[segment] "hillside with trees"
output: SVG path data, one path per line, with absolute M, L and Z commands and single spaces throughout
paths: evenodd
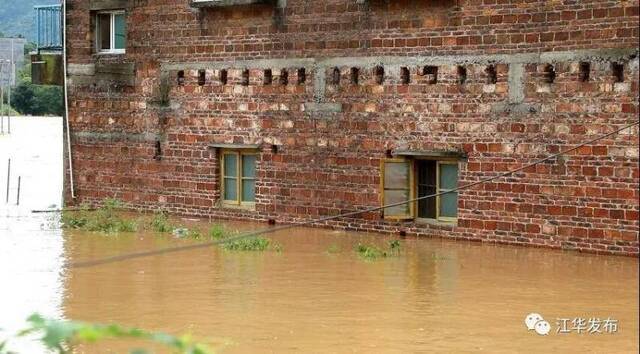
M 34 18 L 35 14 L 33 7 L 36 5 L 47 5 L 60 3 L 60 0 L 0 0 L 0 32 L 9 37 L 18 36 L 24 37 L 31 41 L 35 40 L 36 36 L 36 31 Z

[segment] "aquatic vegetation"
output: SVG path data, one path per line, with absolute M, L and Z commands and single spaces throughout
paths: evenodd
M 174 237 L 179 238 L 186 238 L 201 239 L 202 235 L 200 231 L 196 229 L 190 229 L 183 227 L 178 227 L 174 229 L 173 229 L 172 233 Z
M 170 223 L 167 213 L 163 211 L 153 213 L 155 214 L 149 224 L 149 226 L 153 231 L 161 233 L 172 233 L 175 227 Z
M 27 319 L 29 327 L 18 333 L 17 337 L 23 337 L 28 335 L 37 334 L 41 335 L 40 340 L 50 351 L 60 354 L 73 353 L 76 345 L 86 343 L 93 343 L 105 339 L 141 339 L 164 345 L 173 352 L 187 354 L 208 354 L 213 352 L 206 345 L 196 342 L 188 335 L 177 337 L 163 333 L 151 332 L 135 328 L 128 328 L 115 324 L 105 325 L 45 318 L 38 314 L 34 314 Z M 12 353 L 5 349 L 8 341 L 2 341 L 0 345 L 0 354 L 8 354 Z M 137 349 L 130 352 L 139 354 L 148 352 L 145 350 Z
M 376 260 L 376 259 L 399 255 L 401 246 L 399 240 L 393 240 L 388 243 L 387 249 L 383 249 L 377 246 L 373 245 L 368 245 L 359 243 L 356 247 L 356 251 L 360 257 L 366 260 Z
M 101 207 L 94 211 L 89 211 L 88 207 L 84 204 L 78 211 L 64 211 L 62 214 L 62 228 L 78 229 L 93 232 L 113 233 L 130 232 L 135 232 L 137 229 L 137 222 L 120 216 L 117 212 L 121 207 L 122 204 L 117 200 L 113 199 L 105 199 Z
M 262 237 L 252 237 L 250 238 L 245 238 L 221 244 L 221 247 L 226 250 L 239 251 L 265 251 L 270 248 L 271 242 L 269 239 Z
M 208 234 L 210 238 L 215 239 L 223 239 L 226 235 L 226 231 L 222 225 L 218 224 L 214 224 L 209 230 Z

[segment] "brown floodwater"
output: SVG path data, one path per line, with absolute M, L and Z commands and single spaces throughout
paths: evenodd
M 215 247 L 172 253 L 85 268 L 67 268 L 65 264 L 137 251 L 188 244 L 196 241 L 147 232 L 113 235 L 60 230 L 58 216 L 33 214 L 29 210 L 59 203 L 60 186 L 54 184 L 46 168 L 60 169 L 43 160 L 59 158 L 59 151 L 40 145 L 15 152 L 39 163 L 24 166 L 24 174 L 42 183 L 27 184 L 34 189 L 22 207 L 0 204 L 0 327 L 9 332 L 22 326 L 27 315 L 35 311 L 58 318 L 120 324 L 176 334 L 189 333 L 225 353 L 343 353 L 512 352 L 638 352 L 638 259 L 601 256 L 551 250 L 426 239 L 403 239 L 399 256 L 371 261 L 362 260 L 353 249 L 359 242 L 384 246 L 391 236 L 305 228 L 276 233 L 268 237 L 283 247 L 281 252 L 232 252 Z M 618 332 L 594 334 L 556 333 L 558 319 L 610 318 L 618 321 Z M 551 325 L 551 333 L 544 337 L 526 329 L 524 317 L 532 311 L 541 314 Z M 78 352 L 94 353 L 123 352 L 131 343 L 111 341 L 79 348 Z M 222 222 L 229 230 L 253 230 L 267 225 L 238 222 Z M 34 341 L 18 341 L 13 344 L 27 354 L 43 351 Z M 0 136 L 0 182 L 4 182 L 3 162 L 9 150 Z M 209 221 L 176 220 L 190 227 L 209 228 Z M 39 128 L 26 124 L 31 134 Z M 14 123 L 15 132 L 22 125 Z

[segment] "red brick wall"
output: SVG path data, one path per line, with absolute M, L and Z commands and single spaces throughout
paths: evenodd
M 93 53 L 89 1 L 68 1 L 69 64 L 84 67 L 106 62 L 135 62 L 135 86 L 100 81 L 92 76 L 71 76 L 70 103 L 73 156 L 77 201 L 93 201 L 115 196 L 134 208 L 151 209 L 163 208 L 180 214 L 277 220 L 287 222 L 379 206 L 380 161 L 389 149 L 464 150 L 469 158 L 460 168 L 461 185 L 495 175 L 565 149 L 635 121 L 638 112 L 638 12 L 638 1 L 483 1 L 479 0 L 399 1 L 372 0 L 361 6 L 355 0 L 289 1 L 283 10 L 267 4 L 197 11 L 189 7 L 187 0 L 135 0 L 128 10 L 128 44 L 125 56 L 98 56 Z M 405 231 L 410 234 L 576 249 L 592 252 L 638 255 L 638 127 L 525 171 L 460 193 L 458 226 L 386 222 L 378 212 L 332 222 L 332 226 L 358 230 Z M 211 143 L 264 144 L 258 167 L 256 211 L 219 208 L 218 164 L 214 150 L 206 148 Z M 530 107 L 532 111 L 516 112 L 504 104 L 513 100 L 508 70 L 518 62 L 517 55 L 555 52 L 553 63 L 557 79 L 551 84 L 544 83 L 544 59 L 522 63 L 522 95 L 512 107 Z M 296 64 L 289 67 L 289 85 L 278 84 L 279 66 L 273 66 L 274 84 L 263 86 L 260 59 L 306 59 L 314 62 L 306 67 L 306 83 L 297 85 Z M 414 58 L 437 58 L 438 83 L 428 84 Z M 342 104 L 341 112 L 310 113 L 303 104 L 317 100 Z M 168 76 L 170 108 L 157 105 L 161 74 Z M 343 73 L 340 85 L 331 84 L 331 66 L 315 65 L 324 60 L 333 60 Z M 373 71 L 378 59 L 395 63 L 385 66 L 385 82 L 376 85 Z M 624 83 L 615 83 L 610 62 L 624 62 Z M 499 81 L 494 85 L 487 85 L 486 66 L 494 59 Z M 579 61 L 591 62 L 590 81 L 579 81 Z M 411 69 L 411 83 L 401 84 L 398 72 L 400 65 Z M 319 98 L 315 77 L 326 70 L 326 86 Z M 359 85 L 349 84 L 349 68 L 360 67 Z M 204 87 L 197 84 L 197 63 L 208 71 Z M 216 75 L 221 67 L 229 70 L 229 83 L 223 86 Z M 457 64 L 467 68 L 468 80 L 458 84 Z M 241 85 L 241 68 L 250 68 L 250 85 Z M 177 70 L 185 70 L 185 86 L 176 85 Z M 156 139 L 161 142 L 162 160 L 154 160 Z M 271 143 L 280 146 L 274 154 Z

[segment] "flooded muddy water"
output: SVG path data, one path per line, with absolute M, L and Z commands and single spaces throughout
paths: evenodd
M 51 164 L 41 159 L 61 159 L 61 149 L 34 137 L 49 136 L 51 128 L 31 126 L 26 122 L 14 125 L 14 139 L 21 134 L 32 137 L 12 144 L 26 144 L 25 150 L 11 150 L 37 163 L 25 164 L 23 176 L 41 182 L 25 185 L 25 206 L 0 205 L 0 329 L 19 329 L 28 314 L 37 311 L 50 316 L 78 320 L 120 324 L 176 334 L 187 333 L 210 342 L 223 353 L 334 353 L 521 352 L 638 352 L 638 260 L 633 258 L 607 257 L 550 250 L 447 241 L 436 239 L 402 240 L 400 256 L 364 262 L 353 250 L 358 243 L 383 245 L 393 238 L 383 235 L 300 228 L 268 236 L 283 247 L 281 252 L 233 252 L 214 247 L 129 260 L 87 268 L 67 268 L 64 264 L 132 252 L 186 244 L 196 241 L 147 232 L 113 235 L 60 230 L 57 216 L 33 214 L 29 210 L 59 203 L 60 180 L 48 176 L 61 173 L 58 161 Z M 611 319 L 617 321 L 617 332 L 609 333 L 601 326 L 598 334 L 578 333 L 569 322 L 570 333 L 557 333 L 559 321 L 579 318 Z M 551 324 L 550 335 L 542 336 L 526 329 L 525 316 L 535 311 Z M 126 344 L 111 341 L 78 350 L 86 353 L 123 352 Z M 245 230 L 267 227 L 263 224 L 223 222 L 228 229 Z M 0 137 L 0 183 L 8 149 L 5 137 Z M 25 353 L 40 352 L 35 342 L 15 343 Z M 206 229 L 209 221 L 177 221 Z

